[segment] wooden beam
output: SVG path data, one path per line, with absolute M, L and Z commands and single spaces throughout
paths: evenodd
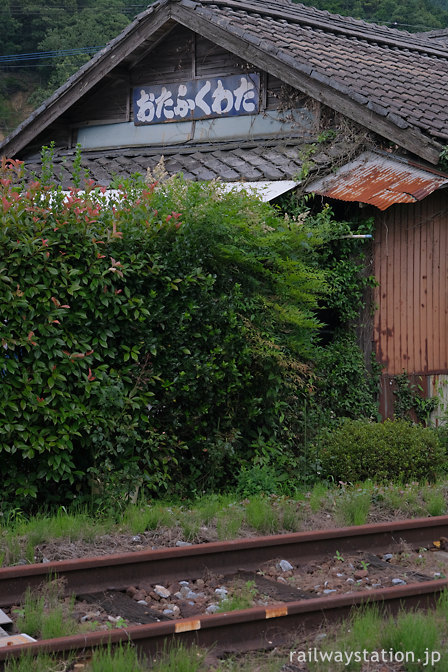
M 231 34 L 232 24 L 228 30 L 200 15 L 201 8 L 194 11 L 179 4 L 173 4 L 172 9 L 172 17 L 180 23 L 255 65 L 344 115 L 363 126 L 427 161 L 435 165 L 438 163 L 442 145 L 433 140 L 414 127 L 400 128 L 383 116 L 350 98 L 347 94 L 339 92 L 329 84 L 318 81 L 305 72 L 300 72 L 299 67 L 290 56 L 284 57 L 277 52 L 269 52 L 250 42 L 242 36 Z M 287 57 L 290 63 L 285 62 Z

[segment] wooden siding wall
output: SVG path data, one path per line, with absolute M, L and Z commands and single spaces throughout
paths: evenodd
M 448 373 L 448 264 L 448 208 L 445 190 L 435 193 L 416 204 L 393 206 L 376 218 L 375 253 L 375 274 L 379 284 L 375 291 L 375 301 L 377 308 L 375 312 L 374 337 L 378 361 L 384 365 L 383 376 L 391 376 L 406 372 L 410 374 Z
M 71 123 L 79 125 L 86 122 L 91 122 L 107 120 L 109 122 L 118 122 L 127 121 L 129 116 L 129 94 L 130 86 L 128 74 L 125 72 L 116 72 L 113 77 L 107 77 L 98 84 L 90 94 L 71 107 L 66 116 Z
M 64 117 L 68 125 L 79 126 L 100 123 L 129 122 L 133 116 L 131 91 L 134 86 L 177 82 L 196 78 L 201 79 L 208 77 L 224 76 L 257 71 L 255 67 L 205 38 L 182 26 L 176 26 L 153 50 L 145 54 L 130 70 L 125 70 L 122 64 L 71 108 Z M 261 73 L 262 98 L 260 107 L 267 109 L 302 107 L 306 105 L 307 97 L 299 93 L 267 73 Z

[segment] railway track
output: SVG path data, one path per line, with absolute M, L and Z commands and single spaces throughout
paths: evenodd
M 362 526 L 195 545 L 172 549 L 164 549 L 0 569 L 0 608 L 19 603 L 28 587 L 36 588 L 51 576 L 63 577 L 66 595 L 86 595 L 103 591 L 124 591 L 129 585 L 169 583 L 183 578 L 198 579 L 207 572 L 229 575 L 241 572 L 253 572 L 263 563 L 281 557 L 298 566 L 336 554 L 366 552 L 383 554 L 391 551 L 403 542 L 416 548 L 432 546 L 433 541 L 448 536 L 448 516 Z M 33 656 L 41 652 L 85 652 L 99 646 L 131 641 L 146 655 L 154 654 L 170 638 L 187 645 L 194 643 L 206 647 L 214 646 L 216 653 L 257 649 L 283 644 L 290 637 L 291 632 L 312 630 L 326 622 L 337 621 L 347 616 L 352 608 L 367 603 L 380 603 L 393 614 L 402 606 L 427 608 L 434 605 L 442 591 L 448 588 L 448 579 L 440 579 L 332 596 L 326 595 L 230 612 L 176 619 L 37 642 L 0 648 L 0 670 L 8 657 L 19 656 L 26 651 Z

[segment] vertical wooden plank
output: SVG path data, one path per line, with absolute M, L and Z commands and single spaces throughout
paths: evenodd
M 386 297 L 387 275 L 387 237 L 386 230 L 388 216 L 387 212 L 378 212 L 375 219 L 374 258 L 374 271 L 378 284 L 374 291 L 374 301 L 376 306 L 376 310 L 374 316 L 374 329 L 375 349 L 377 361 L 385 367 L 380 380 L 379 411 L 383 419 L 387 418 L 389 414 L 388 395 L 388 386 L 389 380 L 387 374 L 386 336 L 385 332 L 386 316 Z
M 407 234 L 405 229 L 406 213 L 402 207 L 397 210 L 396 226 L 398 235 L 397 238 L 397 267 L 397 277 L 395 289 L 397 296 L 398 309 L 397 318 L 399 320 L 397 325 L 398 331 L 398 337 L 396 340 L 396 345 L 397 349 L 396 353 L 397 369 L 399 366 L 400 372 L 407 369 L 407 362 L 406 358 L 407 350 L 407 332 L 406 299 L 406 288 L 402 278 L 406 278 L 407 257 L 406 250 L 407 242 L 406 238 Z
M 447 213 L 442 209 L 442 197 L 438 194 L 438 205 L 443 212 L 438 216 L 440 236 L 440 261 L 439 284 L 440 320 L 440 332 L 439 336 L 440 342 L 440 371 L 448 371 L 448 344 L 447 340 L 448 328 L 448 283 L 447 266 L 448 244 L 448 235 L 447 233 L 448 219 Z
M 435 273 L 434 262 L 434 241 L 435 231 L 434 218 L 430 213 L 427 202 L 425 206 L 427 238 L 427 313 L 428 317 L 427 330 L 428 347 L 427 356 L 427 371 L 431 371 L 435 361 L 437 361 L 436 352 L 436 344 L 437 340 L 435 331 L 438 331 L 437 318 L 435 310 L 436 303 L 434 299 L 433 285 Z
M 386 245 L 386 271 L 387 275 L 386 288 L 386 311 L 385 338 L 388 370 L 394 367 L 394 321 L 393 317 L 394 305 L 394 251 L 395 247 L 394 236 L 394 219 L 389 216 L 386 231 L 387 240 Z
M 431 316 L 432 328 L 430 332 L 432 343 L 429 362 L 429 371 L 435 371 L 440 364 L 441 359 L 440 354 L 440 330 L 441 326 L 440 315 L 439 292 L 440 276 L 440 221 L 438 217 L 431 217 L 431 282 L 429 286 L 428 284 L 431 297 Z
M 195 32 L 193 35 L 193 47 L 191 56 L 192 60 L 192 64 L 191 65 L 193 78 L 197 77 L 197 64 L 198 42 L 198 36 Z
M 421 321 L 420 278 L 421 274 L 420 253 L 421 246 L 420 233 L 420 228 L 414 220 L 413 233 L 413 245 L 414 267 L 413 278 L 414 300 L 414 326 L 413 330 L 414 348 L 414 358 L 412 362 L 412 371 L 420 370 L 420 365 L 422 360 L 421 337 Z
M 428 310 L 428 227 L 426 202 L 422 201 L 422 217 L 418 225 L 421 237 L 421 271 L 420 276 L 421 280 L 420 299 L 421 313 L 420 313 L 421 343 L 422 360 L 419 368 L 414 370 L 419 372 L 428 371 L 428 351 L 429 347 L 428 334 L 429 319 Z
M 392 333 L 393 363 L 394 370 L 401 372 L 400 341 L 401 334 L 400 331 L 400 283 L 401 270 L 400 265 L 401 261 L 400 256 L 401 239 L 400 222 L 401 207 L 393 206 L 393 243 L 392 248 L 393 258 L 393 277 L 394 277 L 392 290 L 393 292 Z
M 376 358 L 378 362 L 382 363 L 382 340 L 381 329 L 382 307 L 383 280 L 382 273 L 381 253 L 383 248 L 382 241 L 383 225 L 382 220 L 384 215 L 378 214 L 375 219 L 374 252 L 374 264 L 373 271 L 378 285 L 374 288 L 373 299 L 375 308 L 374 317 L 374 342 Z
M 393 348 L 393 366 L 395 371 L 402 372 L 402 363 L 401 354 L 402 340 L 401 317 L 401 292 L 402 280 L 401 257 L 402 238 L 401 223 L 401 213 L 402 209 L 399 207 L 394 207 L 393 236 L 393 312 L 392 316 L 393 322 L 393 330 L 391 335 Z
M 414 367 L 415 357 L 415 339 L 414 335 L 415 323 L 414 279 L 414 250 L 415 238 L 414 219 L 410 210 L 405 220 L 406 238 L 407 273 L 403 280 L 406 285 L 406 307 L 407 317 L 406 321 L 407 339 L 406 364 L 406 371 Z
M 383 231 L 383 235 L 384 241 L 382 255 L 383 275 L 384 279 L 383 284 L 382 331 L 383 357 L 383 361 L 388 372 L 390 366 L 389 349 L 389 322 L 390 316 L 389 303 L 388 298 L 392 298 L 390 294 L 390 285 L 389 278 L 391 265 L 390 260 L 390 244 L 391 240 L 390 235 L 390 217 L 387 217 Z

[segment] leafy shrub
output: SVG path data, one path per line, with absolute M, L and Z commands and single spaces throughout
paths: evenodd
M 436 433 L 431 429 L 411 424 L 403 420 L 387 420 L 383 423 L 371 423 L 364 421 L 347 419 L 336 429 L 328 433 L 321 443 L 320 456 L 323 474 L 332 477 L 337 481 L 355 482 L 367 479 L 386 480 L 399 480 L 406 482 L 417 479 L 432 479 L 447 466 L 447 456 L 440 444 Z
M 0 380 L 0 446 L 4 498 L 15 505 L 29 507 L 29 498 L 58 503 L 96 493 L 113 506 L 131 496 L 142 485 L 158 495 L 169 489 L 190 494 L 229 483 L 241 463 L 249 462 L 258 451 L 268 459 L 296 444 L 295 423 L 308 368 L 300 362 L 311 353 L 318 324 L 313 314 L 322 285 L 322 273 L 306 264 L 314 237 L 304 226 L 286 224 L 272 208 L 244 194 L 221 194 L 215 184 L 187 183 L 179 177 L 157 184 L 130 183 L 120 188 L 117 199 L 110 203 L 100 189 L 88 182 L 85 194 L 74 188 L 69 195 L 34 182 L 25 188 L 20 180 L 20 163 L 3 161 L 0 185 Z
M 238 493 L 243 497 L 247 497 L 259 494 L 268 494 L 277 493 L 279 489 L 281 477 L 277 471 L 272 466 L 255 464 L 250 467 L 243 466 L 238 475 L 236 483 Z
M 437 396 L 425 398 L 421 385 L 415 384 L 410 381 L 406 371 L 394 377 L 395 389 L 393 390 L 394 396 L 394 417 L 411 420 L 415 419 L 419 422 L 428 424 L 431 413 L 437 408 L 439 401 Z
M 366 418 L 377 419 L 379 414 L 377 399 L 378 393 L 376 377 L 369 372 L 365 365 L 363 354 L 356 341 L 356 337 L 350 333 L 340 332 L 330 344 L 317 350 L 315 370 L 318 376 L 317 387 L 318 402 L 335 417 Z
M 378 419 L 379 368 L 374 361 L 367 367 L 357 334 L 360 326 L 360 311 L 368 304 L 373 311 L 372 288 L 376 283 L 373 273 L 370 237 L 375 229 L 373 218 L 357 221 L 338 221 L 328 203 L 322 208 L 321 202 L 304 198 L 298 199 L 295 193 L 283 198 L 282 206 L 293 220 L 304 220 L 320 241 L 320 245 L 314 247 L 310 252 L 315 262 L 325 273 L 325 290 L 320 300 L 317 315 L 321 321 L 321 327 L 313 354 L 313 378 L 309 396 L 304 398 L 300 414 L 302 433 L 300 438 L 305 445 L 319 434 L 322 427 L 334 426 L 340 417 Z M 303 468 L 312 476 L 313 466 L 307 458 Z M 319 470 L 316 463 L 314 471 Z

